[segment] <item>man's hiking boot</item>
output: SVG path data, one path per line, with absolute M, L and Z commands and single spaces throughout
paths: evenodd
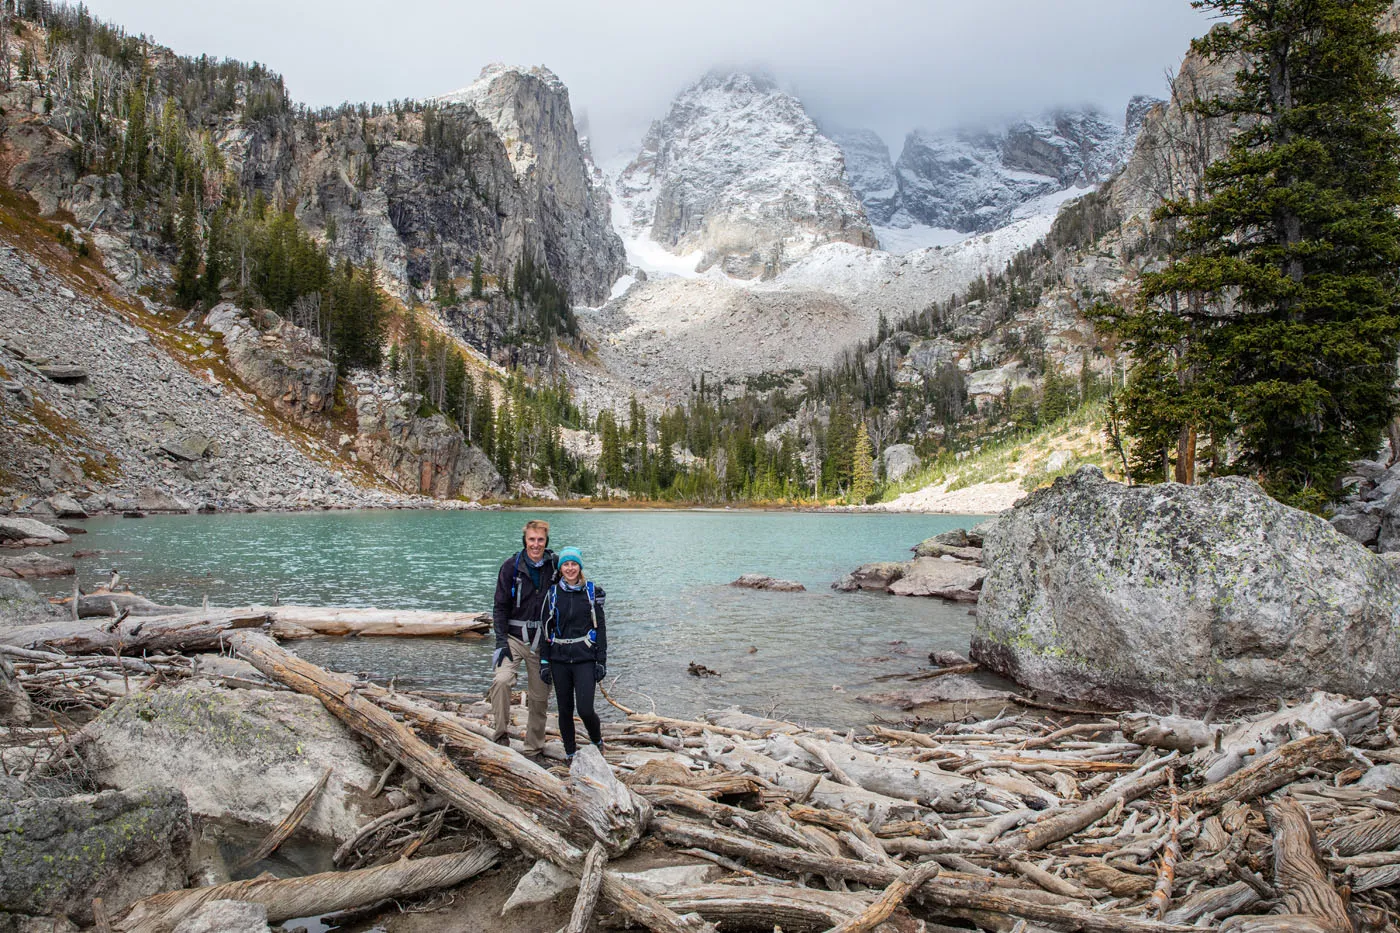
M 510 740 L 508 736 L 502 736 L 494 739 L 495 744 L 510 748 Z

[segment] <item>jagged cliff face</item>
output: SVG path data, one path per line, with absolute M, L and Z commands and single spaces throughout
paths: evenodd
M 481 255 L 487 275 L 505 276 L 527 252 L 580 303 L 601 304 L 624 269 L 624 245 L 610 227 L 608 200 L 575 130 L 566 89 L 551 73 L 492 67 L 470 89 L 441 99 L 431 111 L 348 111 L 313 122 L 283 114 L 254 120 L 241 112 L 226 116 L 210 129 L 211 141 L 244 190 L 264 193 L 270 203 L 291 203 L 302 224 L 325 237 L 333 255 L 361 263 L 373 260 L 386 287 L 406 299 L 430 282 L 435 261 L 456 279 L 468 277 L 474 257 Z M 117 261 L 132 247 L 156 252 L 162 246 L 135 228 L 120 202 L 121 178 L 76 177 L 69 155 L 73 141 L 60 131 L 66 108 L 61 102 L 50 119 L 33 114 L 24 122 L 4 122 L 10 184 L 35 196 L 45 214 L 62 207 L 96 221 L 96 235 L 114 234 L 103 250 Z
M 797 99 L 779 90 L 770 78 L 745 74 L 711 73 L 676 97 L 667 116 L 651 126 L 638 156 L 617 179 L 619 226 L 635 236 L 645 236 L 681 255 L 703 250 L 702 269 L 717 265 L 730 275 L 745 278 L 770 277 L 818 245 L 835 241 L 873 247 L 876 242 L 862 206 L 847 182 L 840 147 L 823 135 Z
M 611 226 L 611 203 L 605 186 L 597 182 L 591 159 L 576 129 L 567 88 L 552 72 L 543 68 L 522 69 L 491 64 L 472 86 L 439 99 L 443 102 L 464 101 L 486 120 L 502 141 L 519 190 L 524 224 L 533 226 L 532 235 L 550 270 L 568 270 L 570 293 L 588 304 L 601 304 L 615 280 L 623 274 L 625 263 L 624 245 Z
M 1009 223 L 1018 206 L 1072 187 L 1085 187 L 1102 182 L 1121 165 L 1126 150 L 1124 126 L 1092 111 L 1063 111 L 1044 118 L 1021 122 L 1001 132 L 910 133 L 895 167 L 899 192 L 898 215 L 891 221 L 899 227 L 913 223 L 968 232 L 985 232 Z
M 871 223 L 876 226 L 889 224 L 900 207 L 899 183 L 888 147 L 878 134 L 869 130 L 835 130 L 828 134 L 842 150 L 846 166 L 846 175 L 851 187 L 861 200 Z

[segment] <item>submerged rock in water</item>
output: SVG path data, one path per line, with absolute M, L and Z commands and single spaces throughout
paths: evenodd
M 75 568 L 73 564 L 63 560 L 36 553 L 9 555 L 0 554 L 0 577 L 25 579 L 38 578 L 49 578 L 76 574 Z
M 84 729 L 83 756 L 96 781 L 121 788 L 153 783 L 174 786 L 183 790 L 195 815 L 272 826 L 283 819 L 330 766 L 334 773 L 301 826 L 302 830 L 339 841 L 353 835 L 366 820 L 389 806 L 381 798 L 369 799 L 367 793 L 377 776 L 366 751 L 353 734 L 313 698 L 289 692 L 252 689 L 229 690 L 197 678 L 174 687 L 137 691 L 112 706 Z
M 935 557 L 920 557 L 911 562 L 908 571 L 888 588 L 889 594 L 901 596 L 930 596 L 957 601 L 976 602 L 986 571 L 980 567 L 960 561 Z
M 1289 695 L 1320 689 L 1362 696 L 1391 689 L 1400 678 L 1400 574 L 1389 563 L 1340 534 L 1322 518 L 1281 505 L 1249 479 L 1223 477 L 1195 487 L 1172 484 L 1130 487 L 1107 481 L 1098 469 L 1087 467 L 1028 498 L 997 520 L 984 543 L 989 573 L 983 585 L 971 650 L 974 660 L 1025 685 L 1075 698 L 1117 704 L 1177 702 L 1196 709 L 1227 699 Z
M 910 562 L 897 562 L 886 561 L 863 564 L 837 582 L 832 584 L 832 588 L 843 591 L 868 590 L 885 590 L 894 582 L 900 579 L 909 570 Z
M 782 580 L 760 574 L 744 574 L 729 584 L 734 587 L 783 592 L 798 592 L 805 591 L 805 587 L 796 581 Z
M 130 791 L 114 791 L 66 797 L 30 797 L 12 800 L 0 795 L 0 852 L 3 856 L 3 869 L 0 873 L 0 922 L 7 913 L 34 916 L 65 915 L 81 923 L 92 924 L 92 899 L 100 896 L 113 914 L 139 898 L 184 886 L 192 837 L 190 813 L 182 793 L 169 787 L 149 787 Z

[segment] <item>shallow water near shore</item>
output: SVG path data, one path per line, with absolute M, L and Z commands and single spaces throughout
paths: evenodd
M 680 717 L 736 704 L 750 711 L 838 727 L 866 724 L 879 709 L 857 699 L 860 695 L 888 690 L 876 677 L 926 666 L 930 649 L 966 650 L 973 622 L 966 604 L 830 590 L 830 584 L 862 562 L 908 559 L 910 546 L 936 533 L 979 523 L 978 516 L 714 511 L 560 511 L 537 513 L 552 523 L 551 547 L 580 546 L 589 576 L 605 589 L 610 646 L 609 677 L 619 676 L 615 695 L 632 707 Z M 272 602 L 489 612 L 497 567 L 519 547 L 520 528 L 532 512 L 383 512 L 272 513 L 93 519 L 66 550 L 101 550 L 99 556 L 77 560 L 86 589 L 108 568 L 118 569 L 132 589 L 159 601 L 229 605 Z M 485 692 L 492 640 L 363 639 L 312 639 L 293 643 L 296 652 L 322 665 L 441 691 Z M 748 571 L 800 581 L 807 593 L 768 593 L 732 588 L 726 584 Z M 691 661 L 720 672 L 718 677 L 699 678 L 686 674 Z

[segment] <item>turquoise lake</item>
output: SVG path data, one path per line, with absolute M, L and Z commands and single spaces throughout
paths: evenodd
M 829 584 L 864 561 L 908 559 L 910 547 L 928 536 L 981 521 L 977 516 L 716 511 L 559 510 L 555 511 L 272 513 L 93 519 L 66 550 L 101 550 L 99 556 L 78 560 L 85 589 L 96 584 L 108 568 L 118 569 L 132 589 L 159 601 L 232 605 L 268 602 L 489 611 L 497 568 L 519 545 L 521 525 L 532 515 L 551 521 L 551 548 L 581 547 L 588 576 L 606 589 L 610 648 L 609 677 L 618 676 L 616 695 L 630 706 L 682 717 L 735 704 L 751 711 L 842 727 L 866 723 L 881 710 L 858 697 L 890 688 L 878 677 L 925 666 L 930 649 L 966 650 L 973 622 L 967 604 L 832 591 Z M 489 682 L 490 638 L 465 640 L 318 639 L 293 643 L 298 654 L 330 667 L 442 690 L 483 692 Z M 800 581 L 806 593 L 767 593 L 732 588 L 726 584 L 749 571 Z M 686 674 L 693 661 L 722 675 L 702 679 Z

